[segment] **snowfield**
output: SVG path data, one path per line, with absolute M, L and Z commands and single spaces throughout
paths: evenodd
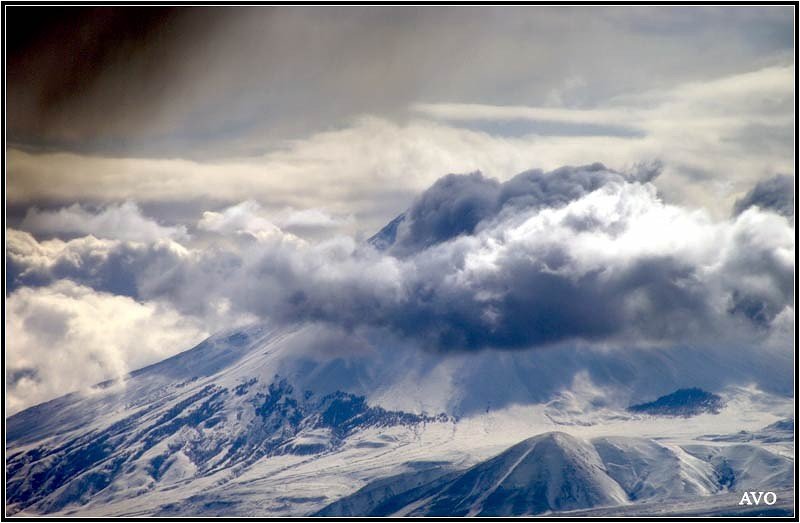
M 709 513 L 734 514 L 757 508 L 737 506 L 743 490 L 772 490 L 780 493 L 772 514 L 792 514 L 794 432 L 792 399 L 753 387 L 727 387 L 715 390 L 726 402 L 717 415 L 708 411 L 692 417 L 662 417 L 627 411 L 629 405 L 651 401 L 669 391 L 654 388 L 647 396 L 641 379 L 617 385 L 625 393 L 607 401 L 589 373 L 571 373 L 568 381 L 554 370 L 554 354 L 543 351 L 443 357 L 421 351 L 398 350 L 390 345 L 377 354 L 336 354 L 321 358 L 299 349 L 310 327 L 274 329 L 260 325 L 214 336 L 193 349 L 135 372 L 123 382 L 107 383 L 30 408 L 6 419 L 7 513 L 84 516 L 211 515 L 259 516 L 346 515 L 472 516 L 477 515 Z M 680 375 L 679 358 L 650 352 L 624 363 L 630 371 L 660 362 L 666 375 Z M 674 379 L 674 388 L 697 385 Z

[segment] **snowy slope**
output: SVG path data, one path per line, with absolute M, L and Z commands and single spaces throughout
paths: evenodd
M 704 498 L 724 496 L 735 488 L 746 490 L 784 490 L 793 486 L 793 461 L 751 445 L 725 446 L 691 445 L 684 448 L 643 438 L 619 437 L 603 437 L 587 442 L 561 432 L 549 432 L 523 441 L 498 455 L 459 473 L 441 469 L 436 475 L 429 470 L 393 476 L 368 485 L 352 495 L 333 503 L 316 514 L 325 516 L 388 515 L 435 516 L 519 516 L 610 507 L 621 509 L 633 504 L 657 507 Z M 737 510 L 737 505 L 731 504 L 725 508 L 732 513 Z
M 239 471 L 266 457 L 284 454 L 315 454 L 336 448 L 352 433 L 369 427 L 416 426 L 447 420 L 446 416 L 436 417 L 389 410 L 367 404 L 364 398 L 341 391 L 320 395 L 308 390 L 297 390 L 283 378 L 272 373 L 276 348 L 291 332 L 256 329 L 215 337 L 184 353 L 137 372 L 123 384 L 106 384 L 103 389 L 86 396 L 75 394 L 23 411 L 7 420 L 8 479 L 6 490 L 11 510 L 23 509 L 38 512 L 55 512 L 70 505 L 86 503 L 100 493 L 110 501 L 137 496 L 149 490 L 216 473 L 222 470 Z
M 8 513 L 97 516 L 116 515 L 210 515 L 283 516 L 311 514 L 347 498 L 351 506 L 326 509 L 349 513 L 381 512 L 493 514 L 575 509 L 722 493 L 728 468 L 739 471 L 739 482 L 760 475 L 785 485 L 785 456 L 793 453 L 791 441 L 758 440 L 737 450 L 724 450 L 731 442 L 708 440 L 745 431 L 753 434 L 793 412 L 792 400 L 755 389 L 718 388 L 728 405 L 718 414 L 705 413 L 692 418 L 659 418 L 626 412 L 625 406 L 693 383 L 694 377 L 684 366 L 701 373 L 704 362 L 655 351 L 627 352 L 625 358 L 579 350 L 443 355 L 405 347 L 389 339 L 370 340 L 374 350 L 305 351 L 305 347 L 320 334 L 312 325 L 277 329 L 259 325 L 215 335 L 189 351 L 137 371 L 122 383 L 107 383 L 27 409 L 6 419 Z M 659 376 L 648 380 L 635 377 L 647 368 L 659 368 Z M 371 497 L 348 498 L 367 486 Z M 529 438 L 556 430 L 560 434 Z M 615 438 L 621 434 L 637 436 L 633 439 Z
M 720 486 L 714 475 L 714 468 L 710 464 L 693 457 L 676 446 L 667 446 L 648 439 L 616 436 L 599 438 L 592 441 L 606 466 L 607 472 L 627 492 L 630 499 L 638 501 L 676 499 L 711 495 L 721 490 Z
M 589 445 L 564 433 L 554 432 L 530 438 L 516 445 L 494 458 L 471 468 L 436 494 L 422 506 L 411 511 L 410 515 L 442 516 L 451 515 L 467 515 L 498 516 L 536 514 L 544 512 L 623 504 L 627 502 L 627 497 L 619 485 L 607 476 L 597 452 Z

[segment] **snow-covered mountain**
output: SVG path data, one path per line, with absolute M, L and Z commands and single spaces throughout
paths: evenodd
M 725 387 L 726 406 L 719 414 L 703 413 L 691 418 L 664 418 L 625 410 L 633 398 L 646 399 L 644 385 L 632 380 L 625 388 L 599 378 L 603 375 L 628 376 L 659 358 L 666 377 L 680 372 L 679 360 L 653 352 L 618 360 L 577 351 L 571 356 L 538 351 L 443 356 L 375 342 L 376 351 L 341 350 L 324 356 L 302 348 L 321 334 L 312 325 L 277 328 L 260 325 L 215 335 L 191 350 L 135 372 L 122 382 L 108 382 L 25 410 L 6 419 L 7 512 L 20 514 L 121 515 L 302 515 L 314 514 L 518 515 L 711 497 L 746 488 L 792 488 L 793 430 L 784 431 L 790 420 L 763 428 L 791 414 L 792 401 L 755 389 Z M 747 434 L 769 434 L 771 438 L 725 441 L 724 434 L 741 436 Z M 583 354 L 596 373 L 572 371 Z M 599 394 L 597 382 L 626 394 Z M 663 378 L 665 387 L 683 385 L 684 379 Z
M 423 505 L 412 510 L 411 515 L 443 516 L 448 515 L 470 515 L 493 516 L 537 514 L 544 512 L 623 504 L 627 502 L 627 495 L 604 471 L 604 467 L 595 449 L 580 440 L 558 432 L 550 432 L 523 441 L 497 456 L 469 469 L 425 501 Z
M 414 426 L 447 421 L 446 415 L 432 416 L 395 411 L 368 405 L 363 397 L 340 391 L 320 396 L 309 390 L 298 390 L 278 375 L 270 375 L 272 350 L 287 334 L 258 328 L 210 339 L 194 349 L 137 372 L 123 384 L 107 383 L 88 396 L 72 394 L 22 412 L 7 420 L 7 439 L 9 447 L 7 494 L 12 507 L 35 507 L 35 511 L 52 512 L 71 504 L 88 502 L 97 493 L 123 491 L 111 497 L 134 495 L 143 489 L 227 470 L 239 471 L 258 460 L 282 454 L 308 455 L 336 449 L 353 432 L 372 427 Z M 255 347 L 266 351 L 252 352 Z
M 354 494 L 334 503 L 316 514 L 324 516 L 350 516 L 362 514 L 377 516 L 444 516 L 448 515 L 511 516 L 533 515 L 554 512 L 626 506 L 632 504 L 668 504 L 727 493 L 738 489 L 784 489 L 792 487 L 793 462 L 753 446 L 716 447 L 701 445 L 679 446 L 659 443 L 651 439 L 624 437 L 603 437 L 585 441 L 561 432 L 550 432 L 525 440 L 502 453 L 463 472 L 452 472 L 442 468 L 403 474 L 368 485 Z

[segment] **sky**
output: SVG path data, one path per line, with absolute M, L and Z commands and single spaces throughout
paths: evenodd
M 345 334 L 376 327 L 430 351 L 527 350 L 574 343 L 602 346 L 705 347 L 729 341 L 742 350 L 790 351 L 794 300 L 794 12 L 791 6 L 555 7 L 289 7 L 99 8 L 7 6 L 6 405 L 8 414 L 69 391 L 82 390 L 178 352 L 221 329 L 253 322 L 315 322 Z M 404 212 L 379 249 L 366 240 Z

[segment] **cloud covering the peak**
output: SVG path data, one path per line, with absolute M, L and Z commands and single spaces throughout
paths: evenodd
M 143 301 L 164 300 L 183 314 L 203 317 L 242 314 L 277 322 L 317 321 L 349 329 L 374 326 L 405 338 L 417 339 L 424 348 L 443 352 L 495 348 L 532 348 L 567 342 L 609 344 L 657 345 L 714 343 L 722 339 L 756 340 L 763 336 L 777 316 L 792 307 L 793 229 L 787 218 L 768 209 L 750 208 L 729 220 L 715 220 L 706 213 L 664 203 L 650 182 L 594 164 L 547 171 L 529 170 L 501 184 L 478 173 L 445 176 L 417 198 L 381 250 L 343 235 L 319 242 L 305 241 L 262 218 L 256 204 L 247 202 L 202 216 L 196 227 L 237 241 L 190 246 L 171 239 L 143 243 L 92 238 L 39 241 L 25 232 L 9 231 L 9 287 L 46 286 L 65 278 L 102 292 L 112 292 Z
M 558 208 L 612 182 L 621 183 L 642 175 L 641 171 L 629 176 L 609 170 L 600 163 L 579 167 L 564 167 L 547 173 L 539 169 L 522 172 L 503 183 L 485 177 L 480 173 L 465 175 L 448 175 L 440 179 L 418 197 L 396 225 L 396 232 L 390 249 L 393 254 L 419 250 L 463 234 L 473 234 L 479 225 L 509 219 L 525 211 L 534 211 L 547 207 Z M 657 171 L 646 174 L 648 180 L 656 177 Z
M 793 308 L 794 234 L 791 220 L 769 205 L 752 205 L 725 219 L 664 202 L 652 181 L 659 167 L 646 166 L 625 174 L 598 164 L 525 171 L 503 183 L 478 173 L 446 175 L 417 197 L 408 210 L 368 243 L 345 235 L 312 242 L 276 226 L 293 211 L 273 219 L 253 200 L 201 214 L 188 236 L 155 237 L 145 241 L 100 238 L 90 235 L 67 240 L 38 238 L 28 232 L 9 229 L 7 249 L 10 327 L 32 331 L 15 342 L 16 350 L 44 363 L 51 347 L 93 346 L 76 327 L 97 322 L 96 308 L 107 302 L 114 310 L 127 306 L 134 317 L 146 318 L 167 310 L 151 327 L 152 345 L 118 343 L 73 355 L 100 369 L 129 369 L 169 354 L 146 348 L 175 334 L 209 332 L 254 320 L 277 324 L 312 323 L 360 341 L 360 330 L 378 331 L 423 350 L 445 354 L 483 350 L 527 350 L 576 346 L 615 349 L 727 348 L 732 359 L 738 352 L 785 351 L 791 346 Z M 68 307 L 73 327 L 46 331 L 52 339 L 44 344 L 30 312 L 44 303 Z M 14 362 L 12 372 L 27 389 L 11 387 L 18 406 L 34 376 L 48 371 Z M 121 325 L 122 332 L 133 332 L 135 323 Z

